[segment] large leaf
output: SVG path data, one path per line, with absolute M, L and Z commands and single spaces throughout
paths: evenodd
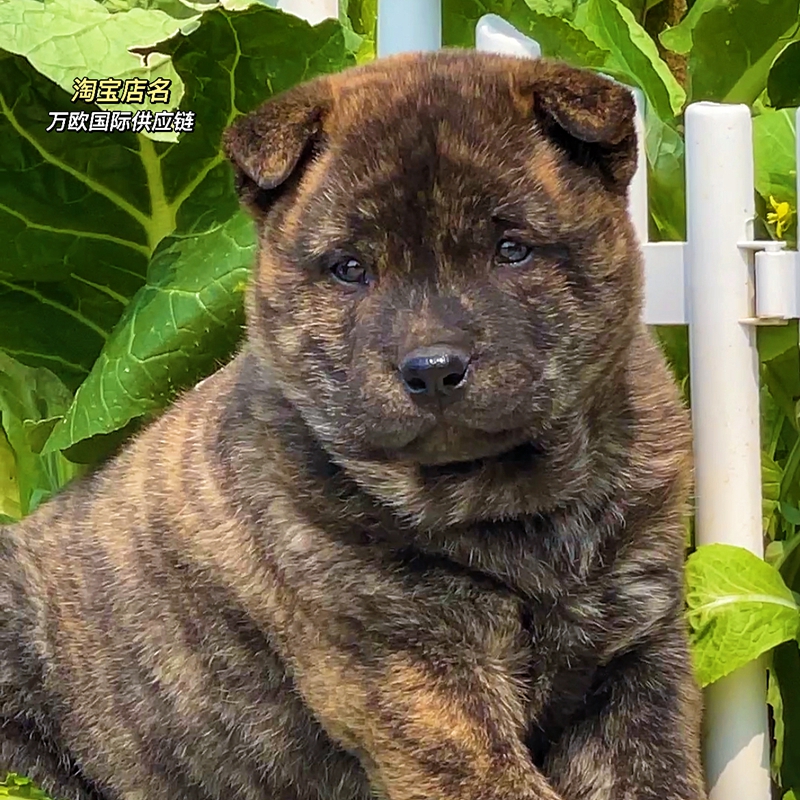
M 670 119 L 682 110 L 686 95 L 659 54 L 654 41 L 636 20 L 630 10 L 617 0 L 586 0 L 578 6 L 572 23 L 595 43 L 611 54 L 606 69 L 617 78 L 642 89 L 656 112 L 662 119 Z
M 118 430 L 135 418 L 163 407 L 180 391 L 213 370 L 229 356 L 242 332 L 242 290 L 253 255 L 253 223 L 239 211 L 230 169 L 218 148 L 222 132 L 237 114 L 251 110 L 274 93 L 319 73 L 335 70 L 353 62 L 338 22 L 329 20 L 313 28 L 295 17 L 255 5 L 245 12 L 228 12 L 218 9 L 205 14 L 199 28 L 172 48 L 173 62 L 186 83 L 185 105 L 195 110 L 202 126 L 176 145 L 152 144 L 159 167 L 160 193 L 174 217 L 174 236 L 163 242 L 147 272 L 147 282 L 126 295 L 124 313 L 116 321 L 65 419 L 55 428 L 47 450 L 71 448 L 84 439 Z
M 18 472 L 14 452 L 2 427 L 2 420 L 0 417 L 0 522 L 17 519 L 22 516 L 18 483 Z
M 787 642 L 778 646 L 773 653 L 770 669 L 770 679 L 774 680 L 780 696 L 781 751 L 778 766 L 781 786 L 784 790 L 789 789 L 800 792 L 800 653 L 796 642 Z
M 29 779 L 14 773 L 9 773 L 0 783 L 0 798 L 8 798 L 32 800 L 49 800 L 48 796 L 31 782 Z
M 20 517 L 26 515 L 80 471 L 59 453 L 39 454 L 42 442 L 59 417 L 65 413 L 72 399 L 71 393 L 53 373 L 43 368 L 30 368 L 0 352 L 0 489 L 6 497 L 0 512 L 7 517 Z M 10 480 L 17 497 L 10 496 Z
M 747 663 L 779 644 L 797 636 L 800 612 L 793 596 L 776 569 L 744 548 L 721 544 L 700 546 L 688 559 L 686 567 L 687 593 L 687 611 L 696 675 L 701 685 L 706 686 Z
M 0 54 L 0 171 L 7 179 L 0 181 L 0 236 L 4 244 L 0 272 L 0 348 L 29 364 L 49 367 L 73 389 L 85 377 L 129 298 L 143 283 L 148 257 L 159 240 L 174 228 L 174 210 L 157 201 L 159 163 L 151 140 L 130 133 L 44 132 L 49 123 L 47 111 L 71 110 L 70 97 L 20 57 Z
M 767 89 L 771 104 L 774 108 L 797 107 L 800 103 L 800 42 L 795 41 L 788 44 L 777 56 L 770 69 L 767 80 Z
M 146 285 L 135 295 L 87 379 L 78 389 L 73 404 L 48 441 L 46 451 L 69 448 L 85 439 L 121 428 L 134 418 L 162 409 L 180 389 L 187 387 L 220 366 L 228 357 L 241 336 L 243 320 L 241 294 L 246 284 L 254 254 L 254 237 L 252 220 L 239 211 L 227 221 L 196 235 L 170 237 L 153 260 Z
M 374 59 L 376 55 L 377 21 L 377 0 L 339 0 L 339 17 L 346 31 L 353 37 L 352 42 L 346 40 L 348 47 L 356 53 L 356 63 L 363 63 Z
M 573 26 L 570 19 L 573 4 L 515 0 L 443 0 L 443 41 L 448 46 L 475 47 L 475 26 L 482 15 L 489 13 L 499 14 L 523 33 L 539 42 L 544 56 L 559 58 L 573 65 L 601 69 L 608 64 L 611 55 L 591 41 L 584 33 Z
M 184 19 L 197 16 L 198 11 L 208 10 L 220 4 L 215 0 L 95 0 L 103 5 L 105 9 L 112 13 L 124 12 L 134 8 L 147 9 L 157 9 L 179 19 Z
M 645 147 L 648 164 L 648 187 L 650 216 L 654 224 L 654 240 L 686 240 L 685 151 L 684 142 L 675 123 L 663 121 L 649 108 L 646 113 L 645 137 Z
M 47 4 L 36 0 L 15 0 L 9 3 L 0 3 L 0 49 L 26 57 L 39 73 L 48 77 L 72 96 L 74 79 L 79 78 L 101 80 L 111 77 L 120 80 L 135 78 L 150 80 L 161 78 L 171 81 L 170 103 L 154 105 L 145 95 L 144 102 L 135 104 L 111 103 L 101 105 L 104 110 L 167 110 L 177 108 L 183 95 L 183 84 L 167 56 L 157 53 L 145 57 L 134 52 L 130 48 L 148 48 L 171 37 L 198 16 L 178 19 L 158 9 L 133 8 L 126 12 L 113 14 L 94 0 L 48 0 Z M 172 141 L 178 140 L 176 133 L 154 134 L 153 138 Z M 80 103 L 72 109 L 86 108 L 86 104 Z
M 798 0 L 696 0 L 682 23 L 660 34 L 661 42 L 669 49 L 682 54 L 689 54 L 690 101 L 705 100 L 751 103 L 763 92 L 772 62 L 788 41 L 798 34 Z
M 792 210 L 789 228 L 784 236 L 792 246 L 796 242 L 797 222 L 797 199 L 796 189 L 797 167 L 795 153 L 795 109 L 782 109 L 780 110 L 766 110 L 754 117 L 753 126 L 756 189 L 766 202 L 772 195 L 777 202 L 788 202 Z
M 443 36 L 445 44 L 472 47 L 475 41 L 475 26 L 479 18 L 486 13 L 496 13 L 541 45 L 543 55 L 563 60 L 573 65 L 594 68 L 642 89 L 661 118 L 670 118 L 680 111 L 686 96 L 659 55 L 654 42 L 636 20 L 628 8 L 617 0 L 585 0 L 576 6 L 569 0 L 443 0 Z
M 761 370 L 762 379 L 776 402 L 786 415 L 790 422 L 797 430 L 799 426 L 796 411 L 797 403 L 800 398 L 800 352 L 796 346 L 764 363 Z
M 778 510 L 781 497 L 781 481 L 783 472 L 780 466 L 766 453 L 761 451 L 762 498 L 762 507 L 763 525 L 764 531 L 768 530 L 773 514 Z

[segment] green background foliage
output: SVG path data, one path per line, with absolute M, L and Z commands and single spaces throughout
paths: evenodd
M 0 235 L 5 246 L 0 261 L 0 521 L 19 520 L 91 465 L 101 462 L 177 396 L 231 357 L 243 333 L 242 295 L 255 253 L 252 223 L 238 206 L 230 170 L 220 151 L 221 132 L 233 119 L 300 81 L 374 58 L 377 0 L 340 0 L 340 17 L 314 26 L 272 8 L 267 0 L 0 0 Z M 794 109 L 800 101 L 800 0 L 459 0 L 443 0 L 443 44 L 472 48 L 476 21 L 486 13 L 498 14 L 541 43 L 545 55 L 599 71 L 641 89 L 645 96 L 651 239 L 682 239 L 685 235 L 683 113 L 688 103 L 700 100 L 745 103 L 752 107 L 759 236 L 797 242 Z M 759 329 L 765 561 L 737 548 L 719 545 L 687 549 L 687 618 L 698 680 L 705 686 L 764 653 L 769 660 L 769 700 L 773 720 L 772 767 L 777 796 L 792 800 L 800 790 L 800 651 L 797 646 L 800 590 L 800 355 L 797 324 Z M 48 132 L 49 112 L 100 108 L 70 101 L 75 77 L 160 78 L 174 81 L 169 106 L 196 113 L 195 130 L 184 134 Z M 681 327 L 656 330 L 688 403 L 689 394 L 687 331 Z M 44 797 L 26 779 L 13 775 L 0 785 L 0 797 Z M 789 205 L 779 230 L 772 213 Z

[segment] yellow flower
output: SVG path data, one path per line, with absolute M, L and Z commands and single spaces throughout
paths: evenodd
M 777 202 L 775 198 L 770 194 L 769 201 L 774 211 L 767 213 L 767 223 L 776 225 L 776 235 L 779 239 L 783 237 L 784 232 L 788 226 L 792 212 L 788 202 Z

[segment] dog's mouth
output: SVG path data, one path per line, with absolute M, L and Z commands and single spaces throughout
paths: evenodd
M 530 430 L 516 429 L 493 432 L 467 428 L 453 428 L 448 426 L 435 428 L 415 437 L 410 441 L 388 453 L 390 459 L 414 463 L 429 477 L 467 475 L 494 464 L 498 467 L 520 466 L 542 457 L 543 447 Z
M 432 464 L 420 464 L 420 471 L 423 478 L 428 479 L 436 479 L 450 477 L 462 477 L 482 471 L 488 467 L 500 469 L 523 469 L 532 466 L 544 456 L 545 452 L 544 447 L 538 442 L 527 441 L 497 454 L 470 459 Z

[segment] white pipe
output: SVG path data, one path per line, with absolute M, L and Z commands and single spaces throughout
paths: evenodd
M 538 42 L 523 34 L 499 15 L 493 14 L 486 14 L 479 19 L 476 25 L 476 50 L 520 57 L 537 58 L 541 57 L 541 47 Z
M 304 19 L 312 25 L 316 25 L 328 18 L 338 18 L 338 0 L 266 0 L 267 4 Z
M 377 35 L 377 56 L 381 57 L 408 51 L 433 51 L 441 48 L 441 0 L 378 0 Z
M 637 169 L 630 184 L 628 198 L 629 214 L 641 244 L 646 244 L 649 240 L 648 224 L 649 216 L 647 166 L 645 135 L 645 96 L 641 89 L 628 87 L 631 91 L 636 105 L 635 126 L 637 138 Z
M 751 118 L 748 106 L 693 103 L 686 112 L 687 237 L 691 399 L 694 436 L 697 545 L 721 542 L 744 547 L 763 558 L 759 418 L 759 367 L 755 327 L 740 321 L 752 317 L 754 276 L 750 251 L 738 248 L 737 243 L 751 240 L 755 213 Z M 710 800 L 770 800 L 770 788 L 765 667 L 760 659 L 711 685 L 706 692 L 704 757 Z

